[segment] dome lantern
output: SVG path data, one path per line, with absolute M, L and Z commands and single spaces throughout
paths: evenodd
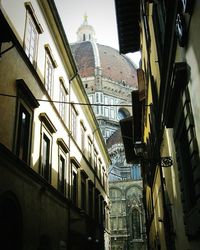
M 88 25 L 88 17 L 86 13 L 84 16 L 83 22 L 79 28 L 78 27 L 77 34 L 77 42 L 91 41 L 95 41 L 95 33 L 94 28 L 90 25 Z

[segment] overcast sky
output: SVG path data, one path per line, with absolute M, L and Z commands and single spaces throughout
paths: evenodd
M 88 17 L 88 24 L 92 25 L 95 31 L 96 35 L 96 39 L 98 43 L 112 47 L 119 50 L 117 29 L 115 9 L 115 4 L 114 0 L 54 0 L 57 6 L 58 11 L 59 11 L 62 22 L 66 32 L 69 43 L 76 42 L 76 32 L 82 23 L 85 13 Z M 135 55 L 135 53 L 130 56 L 138 66 L 139 57 L 137 52 Z

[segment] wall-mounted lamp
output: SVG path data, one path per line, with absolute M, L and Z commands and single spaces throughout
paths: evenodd
M 144 160 L 148 160 L 147 152 L 146 148 L 146 144 L 140 141 L 136 141 L 134 145 L 134 149 L 136 156 L 139 156 L 137 157 Z M 173 164 L 172 158 L 168 156 L 166 157 L 160 157 L 160 163 L 162 167 L 171 167 Z
M 134 149 L 136 156 L 141 157 L 145 156 L 144 155 L 145 149 L 145 143 L 141 142 L 142 141 L 137 141 L 136 143 L 135 141 L 134 148 Z

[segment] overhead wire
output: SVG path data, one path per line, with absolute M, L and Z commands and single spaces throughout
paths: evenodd
M 45 99 L 34 98 L 39 102 L 46 102 L 53 103 L 64 104 L 68 104 L 84 106 L 97 106 L 114 107 L 132 107 L 132 104 L 110 104 L 94 103 L 89 103 L 73 102 L 62 101 L 52 100 L 43 100 Z M 13 95 L 0 93 L 0 96 L 8 97 L 12 98 L 16 98 L 19 96 Z

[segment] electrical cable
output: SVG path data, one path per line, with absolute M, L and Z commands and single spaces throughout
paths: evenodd
M 35 99 L 39 102 L 47 102 L 51 103 L 68 104 L 76 105 L 87 106 L 97 106 L 114 107 L 132 107 L 132 104 L 107 104 L 97 103 L 93 104 L 89 103 L 71 102 L 63 101 L 49 100 L 37 99 L 37 98 Z M 13 98 L 17 98 L 17 96 L 15 95 L 6 94 L 0 93 L 0 96 L 8 97 Z

